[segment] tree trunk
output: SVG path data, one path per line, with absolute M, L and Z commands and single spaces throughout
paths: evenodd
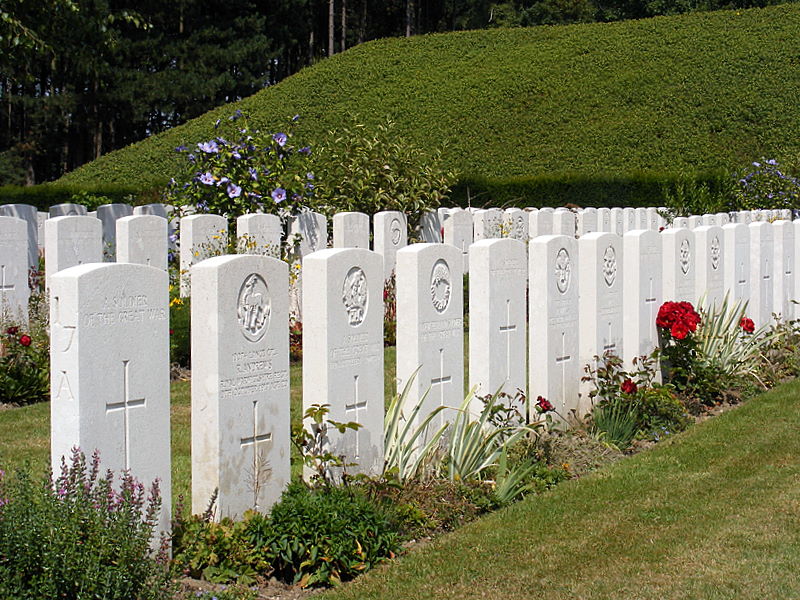
M 358 38 L 358 43 L 360 44 L 364 42 L 366 37 L 367 21 L 367 6 L 368 0 L 362 0 L 362 6 L 361 21 L 359 29 Z
M 328 56 L 332 56 L 335 51 L 334 43 L 335 23 L 335 0 L 329 0 L 328 23 Z
M 341 0 L 341 52 L 344 52 L 346 49 L 346 34 L 347 30 L 346 27 L 347 18 L 346 14 L 347 8 L 347 0 Z
M 415 9 L 413 0 L 406 0 L 406 37 L 411 37 L 414 33 L 414 25 L 413 27 L 414 15 Z

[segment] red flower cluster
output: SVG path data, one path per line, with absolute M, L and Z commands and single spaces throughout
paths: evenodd
M 621 392 L 628 394 L 634 394 L 638 391 L 638 387 L 632 379 L 628 378 L 622 382 L 620 386 Z
M 743 331 L 747 333 L 753 333 L 755 329 L 755 325 L 752 319 L 746 317 L 742 317 L 739 324 Z
M 668 329 L 672 337 L 679 340 L 685 339 L 690 332 L 695 332 L 701 320 L 699 315 L 690 302 L 664 302 L 660 308 L 656 320 L 656 326 L 663 329 Z
M 32 338 L 30 336 L 23 334 L 19 339 L 19 343 L 23 346 L 30 346 L 32 342 Z
M 548 412 L 554 410 L 554 407 L 551 402 L 550 402 L 542 396 L 537 396 L 536 406 L 539 411 L 543 413 Z

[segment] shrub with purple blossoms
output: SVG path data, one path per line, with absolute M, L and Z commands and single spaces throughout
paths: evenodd
M 87 467 L 85 454 L 74 448 L 70 463 L 62 462 L 61 474 L 53 481 L 48 477 L 38 481 L 24 468 L 11 477 L 0 472 L 0 598 L 31 599 L 50 598 L 128 600 L 155 600 L 172 598 L 166 541 L 157 556 L 151 556 L 151 541 L 161 505 L 159 488 L 155 483 L 149 492 L 127 472 L 122 475 L 119 489 L 115 489 L 113 472 L 101 476 L 99 455 L 96 451 Z
M 265 133 L 251 126 L 247 115 L 238 110 L 225 123 L 217 121 L 218 137 L 198 143 L 192 149 L 182 146 L 175 149 L 186 155 L 187 161 L 184 172 L 172 180 L 165 193 L 166 201 L 177 206 L 194 205 L 198 213 L 211 213 L 226 216 L 232 226 L 238 216 L 259 211 L 287 216 L 310 204 L 314 194 L 313 176 L 309 168 L 310 146 L 296 148 L 292 141 L 292 130 L 299 117 L 292 118 L 284 132 Z
M 800 180 L 788 173 L 788 167 L 781 167 L 776 159 L 763 159 L 755 161 L 739 175 L 737 185 L 736 194 L 739 206 L 746 210 L 759 209 L 796 208 L 800 199 Z

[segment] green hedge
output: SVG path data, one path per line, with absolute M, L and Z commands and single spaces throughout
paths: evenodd
M 44 184 L 35 186 L 0 186 L 0 204 L 27 204 L 35 206 L 39 211 L 47 211 L 49 207 L 58 204 L 73 201 L 86 205 L 90 210 L 95 209 L 97 205 L 109 203 L 124 203 L 137 205 L 160 201 L 160 192 L 156 189 L 142 189 L 132 186 L 113 184 L 92 185 L 78 184 Z
M 318 147 L 326 132 L 358 119 L 372 133 L 388 114 L 396 123 L 395 133 L 422 149 L 442 147 L 446 166 L 468 179 L 539 176 L 549 173 L 577 173 L 589 177 L 601 172 L 624 177 L 631 172 L 690 172 L 736 168 L 762 156 L 795 158 L 800 152 L 800 100 L 797 62 L 800 55 L 800 3 L 757 9 L 703 13 L 622 22 L 475 31 L 380 40 L 363 44 L 320 62 L 244 100 L 218 108 L 186 124 L 103 157 L 65 176 L 61 181 L 91 185 L 103 182 L 147 187 L 170 179 L 182 159 L 173 149 L 182 144 L 190 146 L 219 134 L 214 123 L 229 116 L 238 108 L 250 114 L 255 125 L 278 132 L 293 115 L 300 114 L 296 141 Z
M 527 177 L 490 178 L 483 177 L 462 178 L 455 187 L 451 196 L 451 204 L 462 206 L 526 207 L 559 206 L 574 204 L 582 207 L 623 206 L 629 207 L 646 206 L 661 206 L 666 204 L 665 192 L 673 190 L 681 178 L 680 174 L 659 172 L 587 175 L 578 173 L 558 173 Z M 725 183 L 732 176 L 724 170 L 697 173 L 691 178 L 698 184 L 706 184 L 713 193 L 725 190 Z

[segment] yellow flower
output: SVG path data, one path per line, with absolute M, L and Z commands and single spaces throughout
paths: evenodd
M 175 306 L 179 306 L 183 305 L 183 302 L 181 298 L 175 297 L 177 298 L 173 298 L 170 302 L 170 307 Z

